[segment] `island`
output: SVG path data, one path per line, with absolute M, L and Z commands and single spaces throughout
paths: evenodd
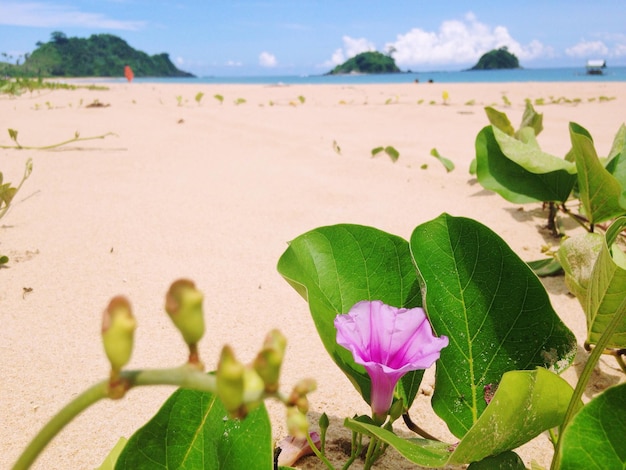
M 506 69 L 516 69 L 520 67 L 518 58 L 513 54 L 509 52 L 507 47 L 503 45 L 503 47 L 489 51 L 481 56 L 477 64 L 468 70 L 483 70 Z
M 51 34 L 51 39 L 48 43 L 37 42 L 37 48 L 30 54 L 26 54 L 24 62 L 11 67 L 11 75 L 29 77 L 123 77 L 126 64 L 131 67 L 136 77 L 194 77 L 190 73 L 179 70 L 171 61 L 167 52 L 150 56 L 144 52 L 135 49 L 128 45 L 126 41 L 116 36 L 109 34 L 94 34 L 88 38 L 68 37 L 62 32 L 56 31 Z
M 337 66 L 326 75 L 351 74 L 358 74 L 356 73 L 369 74 L 400 73 L 400 69 L 396 65 L 394 60 L 390 55 L 386 55 L 376 51 L 370 51 L 361 53 L 351 58 L 342 64 Z

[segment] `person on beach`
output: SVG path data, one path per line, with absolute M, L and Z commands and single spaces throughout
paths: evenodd
M 134 74 L 130 66 L 129 65 L 125 65 L 124 70 L 124 75 L 127 79 L 129 83 L 133 80 L 134 76 Z

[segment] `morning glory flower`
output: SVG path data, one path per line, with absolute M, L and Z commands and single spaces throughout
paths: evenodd
M 337 332 L 336 342 L 352 352 L 355 362 L 364 366 L 371 379 L 371 405 L 374 416 L 385 417 L 392 403 L 394 390 L 399 379 L 410 371 L 429 368 L 440 356 L 440 350 L 448 345 L 448 338 L 444 336 L 438 337 L 433 335 L 432 329 L 423 309 L 418 307 L 410 309 L 393 307 L 377 301 L 362 301 L 355 304 L 347 314 L 338 315 L 334 322 Z

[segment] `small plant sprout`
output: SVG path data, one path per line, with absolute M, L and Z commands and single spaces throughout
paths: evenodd
M 181 95 L 177 95 L 176 98 L 177 102 L 177 106 L 179 106 L 179 107 L 183 105 L 183 97 Z
M 214 97 L 220 104 L 223 104 L 224 99 L 223 95 L 219 94 L 215 94 Z
M 399 153 L 394 147 L 390 146 L 383 147 L 381 146 L 382 147 L 377 147 L 373 149 L 372 149 L 371 153 L 372 157 L 376 157 L 379 153 L 383 152 L 389 156 L 391 160 L 395 163 L 399 158 Z
M 447 105 L 449 100 L 449 94 L 447 90 L 445 90 L 442 92 L 442 96 L 443 104 L 446 105 Z
M 455 166 L 453 162 L 450 160 L 440 155 L 436 148 L 432 148 L 430 152 L 430 155 L 436 158 L 444 167 L 448 173 L 454 170 Z
M 304 104 L 306 100 L 306 98 L 304 96 L 300 95 L 299 94 L 298 99 L 300 103 L 300 104 Z
M 195 96 L 195 100 L 199 106 L 201 103 L 201 101 L 204 96 L 204 93 L 202 92 L 198 92 Z
M 17 139 L 18 135 L 18 131 L 14 129 L 8 129 L 10 138 L 15 142 L 15 145 L 0 145 L 0 149 L 13 149 L 44 150 L 48 150 L 60 147 L 69 144 L 77 142 L 99 139 L 103 139 L 109 136 L 117 135 L 110 132 L 99 136 L 81 137 L 78 131 L 75 133 L 74 137 L 65 141 L 59 143 L 43 146 L 25 146 L 20 144 Z
M 512 104 L 508 97 L 506 95 L 502 95 L 502 98 L 503 102 L 506 107 L 510 107 Z
M 244 104 L 246 103 L 246 99 L 239 97 L 234 101 L 235 105 L 239 105 Z

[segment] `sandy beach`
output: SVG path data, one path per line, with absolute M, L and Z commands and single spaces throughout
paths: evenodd
M 483 189 L 467 171 L 474 154 L 474 137 L 488 122 L 483 107 L 495 104 L 518 127 L 526 100 L 565 98 L 570 101 L 535 107 L 544 114 L 544 130 L 538 140 L 545 151 L 563 157 L 570 147 L 567 123 L 573 120 L 590 131 L 600 155 L 608 154 L 616 131 L 624 121 L 625 83 L 537 83 L 266 86 L 262 85 L 110 84 L 108 90 L 77 89 L 35 92 L 16 97 L 0 95 L 0 144 L 11 145 L 6 128 L 16 129 L 22 146 L 44 146 L 73 138 L 115 134 L 105 138 L 71 144 L 52 151 L 0 149 L 0 168 L 6 181 L 19 183 L 27 158 L 33 159 L 33 171 L 0 224 L 0 254 L 10 256 L 8 266 L 0 268 L 1 363 L 0 414 L 2 418 L 0 468 L 8 468 L 42 425 L 74 396 L 109 373 L 100 338 L 101 312 L 115 294 L 129 297 L 139 324 L 130 368 L 175 366 L 185 361 L 185 346 L 163 311 L 164 295 L 171 282 L 180 277 L 192 278 L 205 294 L 207 332 L 199 351 L 208 368 L 214 369 L 222 344 L 231 344 L 242 361 L 251 361 L 268 331 L 278 327 L 289 339 L 282 386 L 287 390 L 300 378 L 311 377 L 318 381 L 318 391 L 311 395 L 311 423 L 324 411 L 330 416 L 329 447 L 334 463 L 345 461 L 336 442 L 351 435 L 341 425 L 345 417 L 368 413 L 368 408 L 327 354 L 314 328 L 306 303 L 279 275 L 275 266 L 288 241 L 315 227 L 340 223 L 367 224 L 409 239 L 414 227 L 445 212 L 476 219 L 498 233 L 525 261 L 541 258 L 543 245 L 559 245 L 544 229 L 547 215 L 537 203 L 522 209 Z M 122 401 L 98 403 L 72 423 L 46 450 L 34 468 L 95 469 L 121 436 L 128 437 L 159 409 L 173 387 L 132 390 Z M 568 294 L 562 276 L 543 280 L 555 309 L 583 345 L 586 321 L 577 300 Z M 435 378 L 428 370 L 410 414 L 434 435 L 453 440 L 443 422 L 432 413 L 429 402 Z M 542 435 L 518 450 L 528 467 L 532 459 L 547 467 L 553 452 L 548 437 Z M 585 399 L 620 380 L 614 359 L 603 358 Z M 276 440 L 286 435 L 283 407 L 269 403 Z M 382 469 L 415 468 L 391 450 L 375 467 Z M 373 147 L 393 145 L 401 155 L 395 164 L 385 155 L 370 157 Z M 563 376 L 573 384 L 588 355 L 581 347 L 575 364 Z M 432 147 L 456 164 L 451 174 L 430 154 Z M 313 456 L 300 462 L 301 468 L 324 469 Z M 575 226 L 566 221 L 566 230 L 574 234 Z M 443 104 L 444 89 L 450 98 Z M 87 107 L 96 101 L 105 106 Z

